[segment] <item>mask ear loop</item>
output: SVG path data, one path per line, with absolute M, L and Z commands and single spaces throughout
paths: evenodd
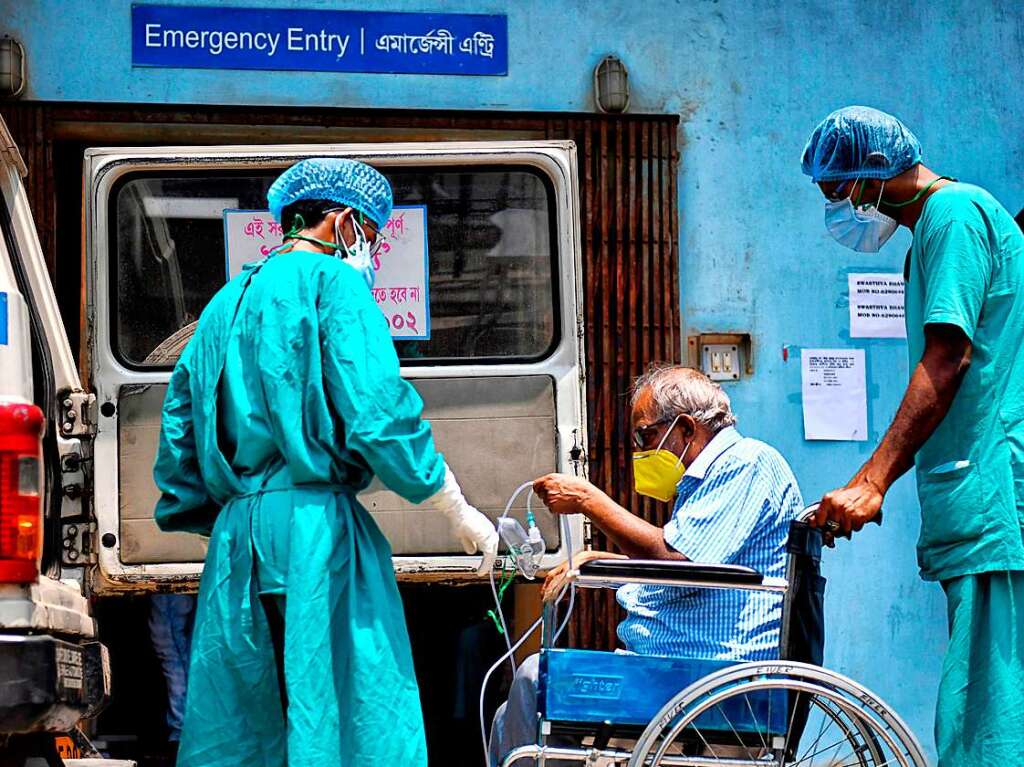
M 338 251 L 338 226 L 336 217 L 334 226 L 336 242 L 329 242 L 316 238 L 300 234 L 305 227 L 305 222 L 301 214 L 296 214 L 291 229 L 283 236 L 283 240 L 295 239 L 319 245 L 322 247 L 333 249 L 336 254 Z M 324 212 L 328 213 L 344 209 L 332 209 Z M 275 253 L 287 243 L 283 242 L 282 245 L 275 249 Z
M 678 422 L 682 414 L 680 414 L 675 417 L 663 436 L 656 449 L 655 452 L 661 451 L 668 437 L 672 430 Z M 693 443 L 692 439 L 684 448 L 675 465 L 677 469 L 681 465 L 683 465 L 684 459 L 688 451 Z
M 669 435 L 681 416 L 681 413 L 674 418 L 669 427 L 666 431 L 658 445 L 654 452 L 660 451 L 663 447 Z
M 276 255 L 281 252 L 286 248 L 294 247 L 294 243 L 286 242 L 291 239 L 305 239 L 298 234 L 305 228 L 305 222 L 302 214 L 296 213 L 293 218 L 293 226 L 283 235 L 281 244 L 278 245 L 271 249 L 269 255 Z
M 342 236 L 339 223 L 345 211 L 341 211 L 336 217 L 333 225 L 335 241 L 335 249 L 337 253 L 344 249 L 345 255 L 348 256 L 348 249 Z
M 684 464 L 684 458 L 692 444 L 692 439 L 684 448 L 675 465 L 677 468 Z
M 881 185 L 879 195 L 875 205 L 875 210 L 880 210 L 880 206 L 884 192 L 885 185 L 887 180 L 883 179 Z
M 303 216 L 297 213 L 293 218 L 293 225 L 289 231 L 285 235 L 283 239 L 287 239 L 293 237 L 305 228 L 305 222 Z
M 864 187 L 864 179 L 858 178 L 854 183 L 854 185 L 851 189 L 850 199 L 855 209 L 859 209 L 863 199 Z M 858 193 L 856 201 L 852 200 L 853 191 L 857 188 L 857 184 L 860 184 L 860 190 Z
M 354 214 L 358 213 L 360 219 L 358 225 L 354 219 L 354 216 L 351 217 L 352 223 L 352 227 L 355 240 L 351 248 L 345 241 L 340 230 L 340 226 L 339 222 L 342 214 L 336 217 L 334 224 L 335 232 L 335 236 L 338 246 L 338 251 L 343 251 L 346 257 L 350 257 L 359 252 L 360 247 L 364 244 L 368 242 L 362 229 L 363 214 L 351 208 L 346 208 Z

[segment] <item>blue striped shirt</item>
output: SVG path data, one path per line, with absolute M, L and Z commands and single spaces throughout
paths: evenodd
M 802 510 L 802 497 L 790 467 L 777 451 L 761 441 L 743 437 L 732 427 L 719 432 L 700 453 L 679 482 L 673 515 L 663 530 L 667 544 L 694 562 L 744 565 L 772 577 L 785 577 L 788 524 Z M 739 590 L 698 589 L 631 584 L 618 589 L 617 600 L 629 615 L 618 627 L 618 636 L 629 651 L 642 654 L 743 661 L 778 658 L 783 597 L 777 594 Z

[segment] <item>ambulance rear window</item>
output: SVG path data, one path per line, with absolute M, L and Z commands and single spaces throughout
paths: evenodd
M 389 321 L 402 364 L 498 363 L 543 360 L 558 344 L 557 244 L 553 186 L 543 173 L 523 165 L 382 169 L 394 188 L 396 211 L 387 225 L 374 297 Z M 110 203 L 111 236 L 110 242 L 112 345 L 118 360 L 132 368 L 172 367 L 193 332 L 195 321 L 211 297 L 242 264 L 281 243 L 281 231 L 265 211 L 266 190 L 280 170 L 270 169 L 260 174 L 204 170 L 200 172 L 140 172 L 126 175 L 115 184 Z

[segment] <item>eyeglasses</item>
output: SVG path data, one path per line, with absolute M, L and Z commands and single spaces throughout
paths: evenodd
M 856 183 L 857 179 L 847 179 L 834 189 L 831 194 L 827 195 L 827 199 L 832 202 L 837 202 L 842 200 L 849 196 L 849 192 L 847 188 L 852 184 Z
M 383 235 L 373 222 L 368 219 L 361 213 L 359 213 L 360 224 L 369 228 L 373 236 L 369 245 L 370 249 L 370 256 L 376 256 L 379 252 L 385 239 Z
M 638 427 L 632 431 L 633 444 L 638 449 L 643 449 L 646 444 L 653 438 L 654 431 L 657 427 L 673 421 L 678 417 L 676 416 L 668 416 L 645 426 Z

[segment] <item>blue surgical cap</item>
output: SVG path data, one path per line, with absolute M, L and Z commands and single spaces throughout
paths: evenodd
M 290 167 L 275 180 L 268 191 L 267 198 L 270 211 L 277 221 L 281 223 L 282 209 L 298 200 L 327 200 L 335 202 L 344 207 L 350 207 L 366 215 L 380 228 L 384 227 L 391 213 L 393 202 L 391 186 L 385 177 L 375 169 L 363 163 L 347 159 L 335 158 L 309 158 L 301 161 Z
M 819 124 L 810 137 L 803 152 L 802 161 L 803 173 L 810 176 L 813 182 L 834 181 L 861 178 L 889 179 L 920 163 L 922 151 L 919 141 L 905 125 L 892 115 L 869 107 L 849 106 L 832 113 Z

